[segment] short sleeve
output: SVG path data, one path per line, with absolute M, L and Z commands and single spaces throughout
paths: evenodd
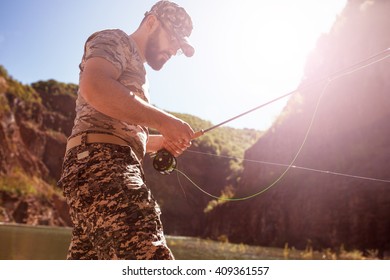
M 117 30 L 105 30 L 94 33 L 90 36 L 85 44 L 84 55 L 84 59 L 85 61 L 93 57 L 100 57 L 105 59 L 110 62 L 121 72 L 123 71 L 125 63 L 126 63 L 125 52 L 123 44 L 126 35 L 124 32 Z

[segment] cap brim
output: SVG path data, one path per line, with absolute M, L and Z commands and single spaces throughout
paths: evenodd
M 195 50 L 193 46 L 190 43 L 187 37 L 183 37 L 180 43 L 180 45 L 181 49 L 184 55 L 188 57 L 192 57 L 194 54 Z

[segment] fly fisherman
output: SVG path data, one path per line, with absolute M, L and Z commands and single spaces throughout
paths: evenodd
M 170 259 L 174 258 L 166 243 L 160 218 L 160 209 L 145 182 L 142 166 L 142 160 L 146 153 L 155 152 L 164 148 L 176 157 L 190 146 L 194 132 L 189 124 L 149 104 L 148 85 L 144 63 L 148 63 L 154 70 L 160 70 L 167 61 L 179 51 L 183 52 L 187 57 L 191 57 L 195 51 L 186 38 L 192 33 L 192 20 L 184 9 L 176 4 L 168 1 L 159 1 L 147 13 L 136 31 L 129 35 L 120 30 L 106 30 L 95 33 L 88 38 L 80 66 L 79 94 L 76 104 L 76 116 L 72 133 L 68 140 L 61 179 L 58 184 L 62 187 L 70 209 L 70 215 L 74 224 L 71 243 L 68 253 L 67 259 Z M 162 135 L 148 135 L 148 128 L 157 129 Z

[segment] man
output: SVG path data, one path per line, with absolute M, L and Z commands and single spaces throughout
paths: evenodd
M 153 106 L 148 103 L 148 87 L 144 63 L 148 63 L 154 70 L 160 70 L 166 62 L 180 50 L 187 56 L 193 56 L 194 50 L 187 40 L 192 30 L 192 21 L 184 9 L 176 4 L 168 1 L 159 1 L 146 14 L 138 29 L 129 36 L 120 30 L 106 30 L 94 33 L 87 39 L 80 68 L 80 78 L 78 98 L 76 104 L 76 116 L 72 133 L 68 140 L 61 178 L 59 182 L 69 205 L 71 218 L 74 224 L 71 243 L 68 254 L 68 259 L 170 259 L 174 258 L 166 243 L 160 219 L 160 209 L 145 182 L 142 167 L 142 159 L 147 152 L 155 152 L 164 148 L 175 156 L 179 155 L 190 146 L 194 132 L 187 123 Z M 157 129 L 162 135 L 148 135 L 148 128 Z

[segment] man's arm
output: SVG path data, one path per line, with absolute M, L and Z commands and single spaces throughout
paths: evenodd
M 163 143 L 163 136 L 161 135 L 149 135 L 149 137 L 146 148 L 146 152 L 149 153 L 153 153 L 158 151 L 164 148 Z
M 113 118 L 123 121 L 127 123 L 145 126 L 157 129 L 164 137 L 164 141 L 163 146 L 169 150 L 172 154 L 176 155 L 188 146 L 194 133 L 191 127 L 185 122 L 151 105 L 132 93 L 124 86 L 117 81 L 119 74 L 118 70 L 108 61 L 102 58 L 96 57 L 87 60 L 80 81 L 80 93 L 90 105 L 100 112 Z

